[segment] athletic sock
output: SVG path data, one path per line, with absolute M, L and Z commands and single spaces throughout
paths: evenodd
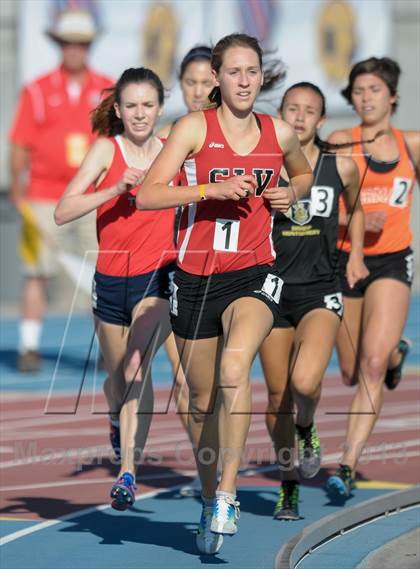
M 306 427 L 302 427 L 296 424 L 295 426 L 299 434 L 300 435 L 302 436 L 303 435 L 312 429 L 313 425 L 313 423 L 312 421 L 310 425 Z
M 42 329 L 42 322 L 38 320 L 33 320 L 25 319 L 21 321 L 19 328 L 19 353 L 23 353 L 29 351 L 39 351 L 40 340 Z
M 236 494 L 234 494 L 224 491 L 218 491 L 220 490 L 216 491 L 216 497 L 227 497 L 233 499 L 231 500 L 236 500 Z

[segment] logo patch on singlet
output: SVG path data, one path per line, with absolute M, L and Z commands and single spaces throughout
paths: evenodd
M 285 215 L 295 223 L 299 225 L 304 225 L 310 222 L 312 218 L 311 207 L 311 200 L 301 200 L 292 205 L 286 213 Z
M 210 148 L 219 148 L 223 149 L 224 148 L 224 144 L 220 143 L 212 142 L 210 142 L 208 146 Z

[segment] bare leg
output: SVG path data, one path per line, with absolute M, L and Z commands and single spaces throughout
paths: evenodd
M 188 425 L 202 488 L 202 494 L 207 498 L 213 498 L 217 487 L 217 463 L 219 451 L 218 418 L 216 395 L 222 338 L 218 337 L 195 340 L 188 340 L 175 336 L 176 342 L 189 387 L 189 394 L 190 400 L 189 404 Z
M 346 448 L 341 462 L 354 469 L 379 415 L 382 403 L 383 383 L 390 356 L 401 336 L 408 310 L 410 290 L 404 283 L 390 279 L 380 279 L 371 284 L 366 292 L 363 319 L 363 334 L 361 344 L 361 355 L 359 379 L 357 390 L 351 405 L 347 428 Z
M 173 377 L 175 380 L 175 396 L 177 407 L 177 411 L 184 427 L 188 431 L 188 416 L 189 398 L 188 385 L 184 374 L 173 334 L 170 335 L 165 342 L 165 349 L 171 365 Z
M 104 391 L 107 401 L 111 417 L 118 418 L 121 408 L 125 391 L 124 365 L 123 365 L 127 347 L 129 332 L 129 328 L 124 326 L 107 323 L 95 318 L 95 325 L 97 334 L 104 360 L 104 364 L 108 375 L 104 383 Z
M 222 464 L 222 474 L 218 489 L 236 495 L 236 480 L 250 424 L 251 410 L 251 395 L 249 375 L 251 365 L 262 343 L 270 331 L 273 323 L 273 317 L 269 308 L 258 299 L 250 298 L 242 298 L 233 302 L 225 311 L 222 317 L 222 322 L 224 333 L 224 345 L 221 358 L 220 375 L 221 399 L 220 431 L 220 441 Z
M 130 330 L 126 355 L 124 362 L 124 372 L 126 387 L 120 416 L 121 434 L 121 473 L 129 472 L 135 476 L 136 466 L 142 456 L 153 414 L 153 390 L 151 378 L 151 368 L 153 357 L 170 332 L 168 301 L 160 298 L 148 297 L 139 302 L 133 310 L 133 320 Z
M 291 393 L 288 386 L 289 366 L 289 361 L 295 332 L 294 328 L 274 328 L 265 340 L 260 348 L 260 356 L 268 391 L 268 402 L 266 414 L 266 425 L 272 440 L 280 468 L 280 474 L 281 480 L 296 480 L 298 475 L 294 466 L 295 429 L 293 413 L 293 403 Z
M 352 298 L 343 296 L 344 314 L 338 333 L 336 343 L 336 347 L 343 380 L 346 385 L 354 385 L 358 380 L 360 350 L 361 332 L 363 312 L 363 298 Z
M 42 321 L 47 309 L 46 289 L 47 283 L 47 279 L 40 277 L 26 277 L 23 291 L 22 306 L 22 315 L 23 319 L 36 320 Z
M 297 356 L 291 371 L 291 378 L 293 390 L 293 397 L 297 407 L 296 424 L 302 427 L 308 427 L 313 421 L 315 412 L 321 393 L 321 383 L 331 356 L 340 323 L 339 318 L 331 311 L 324 309 L 317 309 L 310 312 L 300 321 L 295 334 L 295 345 L 297 350 Z M 322 342 L 319 341 L 320 330 L 322 330 Z

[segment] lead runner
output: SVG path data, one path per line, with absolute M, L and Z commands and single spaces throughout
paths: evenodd
M 292 128 L 279 119 L 253 112 L 253 105 L 262 87 L 270 87 L 280 76 L 262 72 L 262 51 L 256 39 L 244 34 L 234 34 L 223 38 L 214 47 L 211 62 L 217 85 L 209 97 L 215 107 L 181 118 L 173 128 L 165 146 L 151 168 L 136 198 L 139 209 L 157 209 L 185 205 L 180 226 L 178 263 L 171 305 L 172 326 L 190 390 L 189 427 L 202 488 L 203 509 L 196 540 L 198 550 L 206 554 L 219 552 L 225 534 L 236 534 L 240 503 L 236 500 L 236 478 L 250 423 L 251 401 L 249 374 L 252 362 L 262 342 L 271 330 L 280 299 L 282 281 L 273 265 L 275 256 L 271 239 L 272 218 L 271 207 L 284 212 L 310 189 L 312 172 Z M 289 175 L 289 188 L 276 188 L 283 162 Z M 169 182 L 182 167 L 183 186 L 170 187 Z M 217 461 L 220 455 L 222 464 L 221 480 L 217 482 Z

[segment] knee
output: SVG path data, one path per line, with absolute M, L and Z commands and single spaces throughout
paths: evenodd
M 245 366 L 241 361 L 235 360 L 229 358 L 222 361 L 220 371 L 220 382 L 221 386 L 231 388 L 238 388 L 243 387 L 247 383 L 249 372 L 249 368 Z
M 379 384 L 384 377 L 387 367 L 388 358 L 384 358 L 382 355 L 376 354 L 368 354 L 362 357 L 361 365 L 361 369 L 363 374 L 363 378 L 370 384 Z
M 310 376 L 302 377 L 297 376 L 292 378 L 293 389 L 295 393 L 299 396 L 305 397 L 311 399 L 315 399 L 319 396 L 320 392 L 320 383 L 317 378 L 314 378 Z

